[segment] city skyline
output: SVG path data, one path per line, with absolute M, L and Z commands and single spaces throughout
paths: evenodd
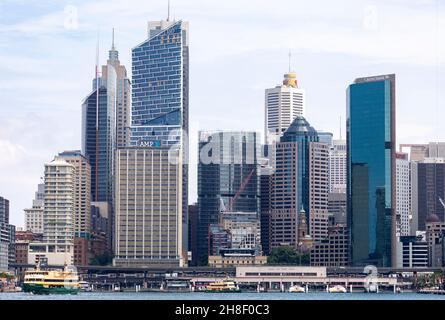
M 272 8 L 267 5 L 253 7 L 243 3 L 229 3 L 229 8 L 238 10 L 236 16 L 220 21 L 230 13 L 209 3 L 191 1 L 187 4 L 172 3 L 172 18 L 189 21 L 191 30 L 190 139 L 190 203 L 196 201 L 196 163 L 198 130 L 254 130 L 263 133 L 264 90 L 280 84 L 283 74 L 288 71 L 288 50 L 292 51 L 291 67 L 307 96 L 307 119 L 318 129 L 334 132 L 334 138 L 339 138 L 340 116 L 342 120 L 343 138 L 345 133 L 346 87 L 353 79 L 365 75 L 396 73 L 398 81 L 397 88 L 397 144 L 445 140 L 445 134 L 439 132 L 443 94 L 439 92 L 444 75 L 443 43 L 437 41 L 445 13 L 435 1 L 419 1 L 407 8 L 397 1 L 372 5 L 363 2 L 341 1 L 351 4 L 351 12 L 346 18 L 340 9 L 329 6 L 315 10 L 316 5 L 305 5 L 299 13 L 296 3 L 285 2 L 295 14 L 295 21 L 286 20 L 290 14 L 278 9 L 272 20 L 267 10 Z M 0 81 L 0 96 L 5 103 L 0 121 L 0 147 L 6 151 L 0 162 L 0 194 L 11 201 L 11 223 L 22 227 L 24 219 L 23 209 L 30 207 L 34 192 L 43 175 L 44 165 L 56 154 L 65 150 L 80 149 L 80 131 L 81 101 L 90 90 L 89 83 L 94 73 L 96 44 L 98 29 L 100 34 L 99 65 L 104 64 L 111 45 L 111 29 L 116 28 L 115 42 L 123 64 L 130 68 L 131 49 L 144 40 L 147 20 L 166 19 L 167 8 L 165 1 L 159 1 L 149 8 L 141 1 L 134 1 L 134 7 L 126 5 L 121 15 L 120 3 L 98 1 L 91 4 L 80 1 L 73 7 L 67 3 L 30 5 L 19 14 L 20 6 L 8 1 L 0 5 L 0 12 L 17 12 L 7 18 L 1 15 L 0 34 L 5 37 L 3 54 L 0 65 L 8 81 Z M 407 37 L 402 36 L 416 10 L 417 34 Z M 329 10 L 332 20 L 345 19 L 344 23 L 331 28 L 325 23 Z M 26 40 L 34 45 L 30 51 L 16 56 L 13 51 L 22 49 Z M 222 43 L 210 42 L 213 32 L 227 31 L 216 38 Z M 304 19 L 298 20 L 299 15 L 315 18 L 314 22 L 305 26 Z M 67 21 L 77 10 L 78 24 Z M 116 18 L 105 22 L 100 13 Z M 412 38 L 419 42 L 416 46 L 408 46 Z M 215 100 L 213 87 L 222 94 Z M 274 25 L 281 32 L 266 30 Z M 359 33 L 366 39 L 356 40 Z M 237 117 L 226 116 L 236 111 Z M 364 48 L 361 42 L 370 41 Z M 382 43 L 381 49 L 373 48 Z M 17 40 L 13 35 L 22 35 Z M 292 31 L 286 30 L 292 24 Z

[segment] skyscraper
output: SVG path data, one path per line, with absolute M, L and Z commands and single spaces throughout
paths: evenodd
M 397 199 L 396 204 L 396 230 L 395 230 L 397 237 L 410 235 L 410 226 L 411 204 L 411 192 L 410 163 L 408 159 L 408 154 L 397 152 L 396 155 L 396 195 Z
M 350 85 L 347 91 L 347 121 L 348 179 L 347 183 L 349 228 L 351 233 L 351 265 L 372 264 L 383 267 L 395 265 L 395 216 L 396 204 L 395 135 L 395 74 L 374 77 L 356 79 L 354 83 Z
M 271 211 L 270 220 L 270 247 L 272 248 L 284 245 L 298 246 L 298 215 L 301 210 L 306 214 L 305 220 L 309 225 L 308 233 L 315 232 L 318 239 L 327 231 L 328 205 L 328 160 L 329 148 L 327 144 L 319 143 L 319 138 L 317 132 L 304 117 L 298 116 L 284 133 L 276 147 L 275 168 L 272 180 Z M 326 230 L 321 232 L 321 228 Z
M 107 245 L 109 251 L 112 247 L 113 222 L 114 164 L 114 157 L 116 148 L 125 146 L 129 144 L 130 98 L 131 84 L 127 76 L 126 67 L 120 64 L 118 52 L 114 44 L 114 30 L 113 32 L 113 42 L 106 65 L 102 66 L 102 71 L 99 75 L 98 65 L 96 65 L 96 73 L 93 82 L 92 91 L 84 100 L 82 106 L 82 153 L 88 161 L 91 167 L 91 201 L 100 207 L 108 209 L 107 218 L 108 216 Z
M 298 83 L 295 73 L 289 72 L 284 75 L 283 84 L 269 89 L 265 89 L 265 139 L 266 143 L 271 143 L 269 135 L 275 135 L 278 140 L 291 124 L 297 116 L 304 116 L 305 108 L 305 91 L 298 87 Z
M 429 215 L 436 215 L 441 222 L 445 222 L 445 159 L 441 158 L 428 158 L 423 161 L 416 164 L 417 180 L 417 187 L 416 185 L 417 194 L 416 209 L 413 215 L 413 219 L 417 221 L 413 224 L 417 226 L 417 230 L 426 231 L 426 221 Z
M 169 147 L 152 148 L 128 147 L 118 149 L 116 167 L 115 224 L 115 251 L 114 266 L 185 266 L 187 257 L 183 249 L 182 220 L 182 186 L 179 182 L 182 171 L 182 165 L 169 162 Z
M 173 146 L 180 150 L 179 157 L 183 166 L 178 183 L 182 184 L 182 204 L 183 248 L 187 251 L 188 233 L 187 227 L 188 221 L 188 132 L 189 124 L 189 27 L 188 22 L 182 21 L 154 21 L 148 22 L 148 39 L 132 49 L 132 116 L 130 146 L 149 147 L 160 147 Z
M 0 196 L 0 271 L 7 271 L 9 266 L 9 249 L 11 241 L 10 233 L 9 216 L 9 200 L 6 199 Z
M 334 193 L 346 193 L 346 189 L 347 165 L 346 167 L 347 159 L 347 155 L 346 140 L 333 140 L 333 144 L 330 149 L 329 160 L 329 192 Z
M 89 263 L 88 254 L 88 242 L 91 236 L 91 203 L 90 199 L 91 193 L 91 167 L 86 158 L 81 153 L 78 149 L 73 151 L 65 151 L 59 154 L 58 158 L 63 160 L 70 164 L 74 167 L 74 197 L 73 201 L 74 207 L 74 260 L 74 265 L 86 265 Z
M 116 147 L 122 147 L 129 146 L 130 142 L 130 127 L 131 95 L 131 82 L 127 75 L 127 71 L 125 66 L 120 64 L 119 53 L 115 47 L 114 34 L 114 28 L 113 31 L 113 38 L 111 50 L 109 52 L 109 57 L 106 65 L 102 66 L 102 78 L 106 81 L 109 73 L 108 69 L 112 67 L 116 73 L 116 116 L 115 114 L 116 122 Z
M 47 263 L 53 265 L 71 265 L 74 261 L 74 236 L 75 202 L 75 184 L 76 174 L 74 166 L 70 164 L 61 158 L 55 157 L 53 161 L 45 164 L 45 174 L 44 178 L 45 186 L 44 204 L 43 225 L 44 232 L 43 237 L 43 242 L 31 243 L 29 249 L 29 263 L 36 263 L 43 260 Z
M 217 131 L 213 132 L 200 132 L 199 141 L 198 188 L 198 264 L 206 265 L 209 251 L 208 244 L 209 229 L 211 225 L 217 225 L 223 212 L 255 212 L 259 221 L 260 196 L 259 179 L 258 175 L 259 165 L 258 158 L 260 145 L 259 138 L 255 132 L 230 132 Z

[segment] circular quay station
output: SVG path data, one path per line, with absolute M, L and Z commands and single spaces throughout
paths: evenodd
M 0 0 L 0 69 L 4 77 L 0 84 L 0 235 L 0 309 L 5 318 L 71 315 L 158 319 L 282 319 L 294 317 L 330 317 L 334 314 L 356 318 L 364 315 L 427 316 L 445 309 L 445 131 L 441 119 L 445 119 L 445 3 L 441 0 L 408 1 L 322 0 L 223 0 L 92 0 L 28 1 Z

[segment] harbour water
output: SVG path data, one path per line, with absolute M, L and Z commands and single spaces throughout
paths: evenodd
M 445 295 L 422 294 L 414 293 L 403 293 L 399 294 L 387 293 L 340 293 L 336 294 L 323 292 L 303 293 L 298 294 L 294 293 L 171 293 L 135 292 L 82 292 L 76 295 L 35 295 L 28 293 L 18 292 L 16 293 L 0 293 L 0 300 L 179 300 L 258 300 L 352 300 L 445 300 Z

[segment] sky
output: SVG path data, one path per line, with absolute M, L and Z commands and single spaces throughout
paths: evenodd
M 199 0 L 171 0 L 170 18 L 190 22 L 190 202 L 196 201 L 197 130 L 227 129 L 264 131 L 264 90 L 280 84 L 289 64 L 288 54 L 290 49 L 292 71 L 296 72 L 300 88 L 306 89 L 307 101 L 306 119 L 317 129 L 332 132 L 335 138 L 345 135 L 346 87 L 359 77 L 396 73 L 397 143 L 424 143 L 432 141 L 445 141 L 444 119 L 445 114 L 445 5 L 442 0 L 339 0 L 335 1 L 319 0 L 229 0 L 221 1 Z M 44 165 L 63 150 L 81 149 L 81 103 L 90 91 L 95 68 L 97 38 L 99 37 L 100 64 L 105 64 L 111 44 L 112 27 L 115 27 L 115 41 L 121 60 L 131 76 L 131 49 L 147 38 L 147 21 L 167 19 L 167 0 L 110 0 L 66 1 L 0 0 L 0 195 L 10 200 L 10 221 L 21 228 L 24 224 L 23 209 L 31 206 L 33 197 L 44 171 Z

